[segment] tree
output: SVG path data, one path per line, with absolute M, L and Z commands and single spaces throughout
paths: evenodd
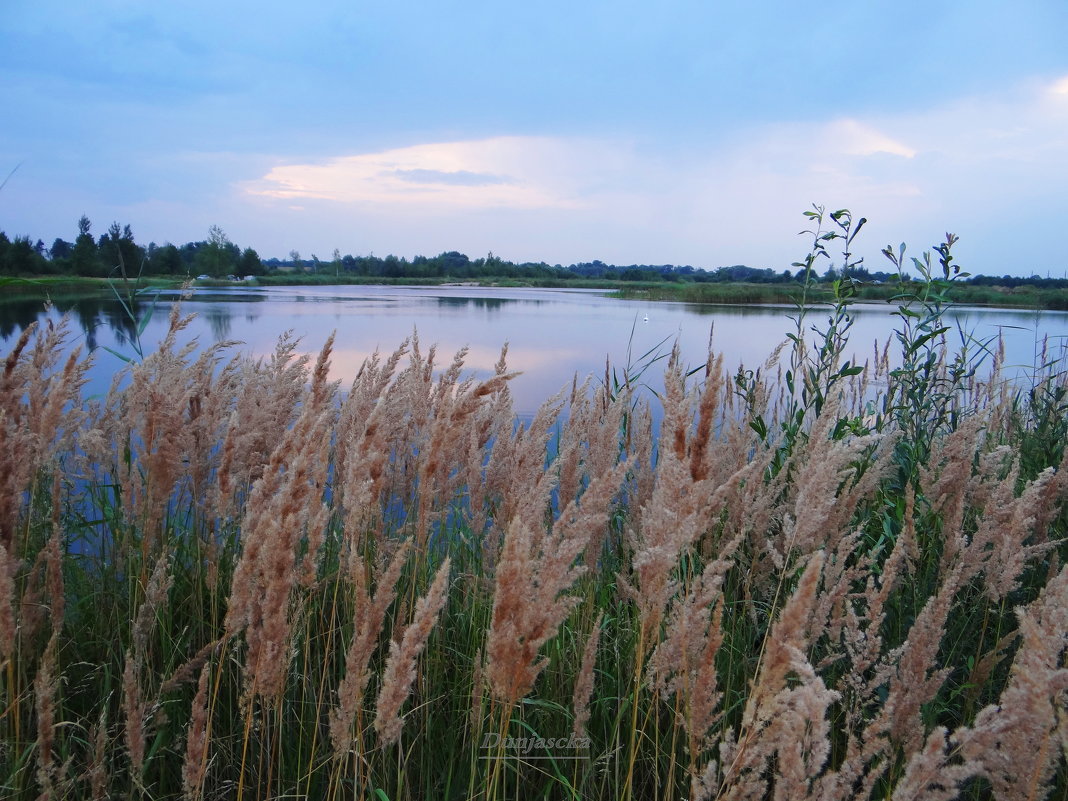
M 6 271 L 18 275 L 40 273 L 45 265 L 43 258 L 36 254 L 28 236 L 17 236 L 8 249 Z
M 303 266 L 300 254 L 296 249 L 290 251 L 289 256 L 295 270 L 302 270 Z
M 0 231 L 0 273 L 4 273 L 9 272 L 9 259 L 11 243 L 5 232 Z
M 135 243 L 134 236 L 130 225 L 120 226 L 118 222 L 113 222 L 109 229 L 107 234 L 101 237 L 99 246 L 100 254 L 108 263 L 111 269 L 119 269 L 124 276 L 135 275 L 140 272 L 145 258 L 144 250 Z
M 238 273 L 243 276 L 254 275 L 262 275 L 265 270 L 262 262 L 257 252 L 251 248 L 246 248 L 242 254 L 238 266 Z
M 187 271 L 177 247 L 169 243 L 159 247 L 149 247 L 149 271 L 154 274 L 177 275 Z
M 49 250 L 50 258 L 54 260 L 69 259 L 73 253 L 74 245 L 60 238 L 56 238 Z
M 207 274 L 216 277 L 224 277 L 235 270 L 240 252 L 230 241 L 224 231 L 218 225 L 212 225 L 209 229 L 209 236 L 207 241 L 198 249 L 195 260 L 197 272 Z
M 469 257 L 465 254 L 455 251 L 450 251 L 443 253 L 431 260 L 431 263 L 435 269 L 435 274 L 448 276 L 465 277 L 469 275 L 468 270 L 470 263 Z
M 202 242 L 191 242 L 183 244 L 178 250 L 183 266 L 183 271 L 188 275 L 192 275 L 197 262 L 197 255 L 207 243 Z
M 84 215 L 78 221 L 79 234 L 75 242 L 71 257 L 71 266 L 74 273 L 79 275 L 94 276 L 99 276 L 104 274 L 103 264 L 100 260 L 97 245 L 91 234 L 91 223 L 88 217 Z

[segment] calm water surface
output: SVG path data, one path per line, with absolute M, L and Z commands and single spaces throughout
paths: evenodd
M 240 341 L 234 350 L 258 356 L 270 355 L 280 334 L 290 329 L 301 338 L 301 350 L 315 354 L 332 331 L 337 333 L 332 369 L 334 377 L 347 382 L 375 349 L 388 353 L 416 330 L 424 348 L 437 344 L 439 364 L 447 364 L 460 347 L 469 347 L 466 364 L 473 375 L 488 376 L 506 341 L 510 368 L 524 373 L 512 383 L 516 409 L 525 416 L 576 376 L 603 376 L 606 358 L 619 368 L 650 350 L 665 352 L 677 340 L 687 366 L 703 365 L 711 332 L 713 347 L 725 354 L 727 365 L 758 367 L 792 328 L 788 306 L 728 306 L 617 300 L 595 290 L 509 289 L 466 287 L 404 287 L 346 286 L 198 289 L 183 303 L 183 310 L 197 315 L 182 341 L 197 338 L 201 344 L 230 340 Z M 46 312 L 40 301 L 23 299 L 0 302 L 0 352 L 6 352 L 23 327 L 33 321 L 70 314 L 74 341 L 94 351 L 95 366 L 89 392 L 102 392 L 123 362 L 100 346 L 133 355 L 134 328 L 117 303 L 104 297 L 62 301 Z M 953 318 L 980 339 L 1005 334 L 1009 365 L 1031 365 L 1044 336 L 1059 349 L 1068 339 L 1068 312 L 1033 312 L 961 307 Z M 861 361 L 870 357 L 875 343 L 891 338 L 897 320 L 888 304 L 857 306 L 850 348 Z M 178 294 L 162 293 L 155 302 L 153 316 L 140 339 L 147 353 L 165 333 L 168 310 Z M 827 314 L 818 310 L 809 316 L 810 324 L 823 325 Z M 662 362 L 650 372 L 652 384 L 662 369 Z

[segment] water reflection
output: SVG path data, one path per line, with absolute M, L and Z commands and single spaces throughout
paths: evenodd
M 443 296 L 436 299 L 437 304 L 442 307 L 453 309 L 464 309 L 468 308 L 485 311 L 499 312 L 505 305 L 520 303 L 519 299 L 511 298 L 467 297 L 447 297 Z
M 184 303 L 197 305 L 201 303 L 210 304 L 230 303 L 253 304 L 265 302 L 268 298 L 262 294 L 255 292 L 236 292 L 228 290 L 209 291 L 201 289 L 184 298 Z M 176 300 L 182 297 L 182 292 L 161 292 L 158 297 L 170 300 Z
M 687 302 L 681 302 L 675 305 L 683 308 L 689 314 L 708 317 L 727 316 L 739 317 L 744 316 L 750 317 L 759 316 L 777 319 L 775 320 L 785 319 L 785 315 L 790 314 L 795 310 L 795 306 L 783 305 L 757 305 L 702 304 Z
M 208 306 L 200 313 L 209 325 L 214 341 L 218 342 L 231 339 L 231 321 L 233 316 L 227 307 L 213 304 Z
M 301 340 L 301 351 L 314 355 L 329 335 L 336 332 L 332 377 L 348 383 L 373 351 L 391 352 L 416 330 L 424 349 L 436 343 L 439 363 L 445 364 L 458 349 L 468 347 L 467 374 L 485 377 L 491 373 L 503 343 L 509 342 L 508 366 L 523 373 L 512 384 L 517 411 L 526 415 L 577 376 L 604 376 L 606 359 L 616 368 L 641 361 L 641 354 L 666 351 L 677 341 L 687 370 L 705 363 L 711 327 L 714 331 L 713 348 L 722 353 L 729 369 L 759 366 L 794 327 L 791 306 L 729 306 L 616 300 L 596 291 L 425 287 L 280 287 L 198 290 L 182 303 L 184 312 L 198 315 L 179 337 L 179 347 L 197 338 L 204 345 L 231 339 L 244 343 L 236 350 L 257 357 L 271 355 L 281 332 L 291 329 Z M 106 347 L 126 354 L 140 346 L 148 354 L 166 334 L 169 310 L 181 293 L 164 292 L 139 300 L 132 318 L 113 295 L 103 293 L 58 299 L 48 313 L 41 298 L 18 297 L 0 302 L 0 355 L 24 327 L 34 321 L 69 314 L 91 349 Z M 952 312 L 962 327 L 980 337 L 1003 331 L 1009 336 L 1007 364 L 1031 364 L 1041 336 L 1068 337 L 1068 313 L 959 308 Z M 871 356 L 874 342 L 886 343 L 899 321 L 891 304 L 858 305 L 848 355 L 862 363 Z M 105 351 L 98 355 L 91 380 L 107 385 L 113 372 L 125 364 Z M 806 325 L 824 323 L 826 309 L 815 308 Z M 151 308 L 152 316 L 139 336 L 136 322 Z M 659 363 L 642 378 L 659 385 Z
M 11 339 L 20 334 L 23 329 L 37 320 L 42 310 L 42 304 L 40 300 L 11 299 L 0 303 L 0 339 Z
M 151 304 L 142 300 L 134 300 L 128 311 L 113 295 L 94 294 L 85 296 L 48 299 L 40 297 L 19 297 L 0 302 L 0 339 L 6 340 L 19 335 L 24 328 L 49 317 L 68 316 L 80 327 L 89 351 L 98 348 L 98 331 L 102 326 L 120 346 L 128 346 L 137 339 L 137 321 L 148 309 Z

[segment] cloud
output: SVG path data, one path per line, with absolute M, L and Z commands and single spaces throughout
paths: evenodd
M 436 205 L 454 208 L 576 208 L 583 190 L 582 183 L 592 180 L 609 166 L 602 155 L 607 148 L 585 140 L 567 140 L 558 138 L 513 136 L 454 142 L 430 143 L 372 153 L 341 156 L 318 163 L 292 163 L 275 166 L 260 179 L 241 186 L 248 195 L 282 199 L 314 199 L 353 204 L 404 204 Z
M 963 97 L 934 107 L 877 114 L 849 114 L 802 122 L 787 120 L 728 133 L 710 129 L 707 139 L 696 143 L 566 137 L 510 136 L 428 144 L 334 157 L 317 163 L 293 161 L 275 166 L 240 189 L 262 206 L 306 205 L 308 221 L 325 240 L 344 229 L 367 250 L 412 254 L 458 249 L 470 253 L 496 252 L 508 258 L 566 263 L 597 258 L 622 264 L 671 262 L 712 268 L 737 263 L 785 269 L 807 246 L 795 236 L 801 213 L 813 203 L 850 208 L 872 220 L 863 239 L 879 264 L 878 247 L 904 239 L 920 248 L 940 239 L 947 229 L 962 235 L 962 249 L 974 248 L 969 267 L 982 272 L 1040 269 L 1060 250 L 1051 225 L 1033 227 L 1032 216 L 1040 211 L 1051 219 L 1068 212 L 1062 188 L 1068 177 L 1068 76 L 1057 80 L 1036 81 L 984 96 Z M 1007 226 L 1032 226 L 1026 242 L 1012 241 Z
M 425 169 L 409 169 L 407 170 L 393 170 L 391 174 L 403 180 L 421 184 L 443 184 L 451 186 L 483 186 L 510 183 L 510 179 L 500 176 L 463 170 L 449 172 L 445 171 Z
M 854 119 L 844 119 L 832 123 L 826 127 L 830 140 L 838 142 L 842 151 L 851 155 L 868 156 L 882 153 L 899 156 L 910 159 L 916 155 L 916 150 L 895 140 L 871 126 Z
M 976 270 L 1004 272 L 1019 263 L 1050 264 L 1059 250 L 1053 237 L 1040 232 L 1026 243 L 1014 241 L 1009 226 L 1020 224 L 1032 213 L 1054 219 L 1067 211 L 1063 189 L 1068 173 L 1068 77 L 1054 82 L 1032 82 L 1003 92 L 960 98 L 927 108 L 802 123 L 786 122 L 748 130 L 723 150 L 712 152 L 691 171 L 693 196 L 691 226 L 697 230 L 701 218 L 730 220 L 730 240 L 723 249 L 742 261 L 762 240 L 775 247 L 760 248 L 771 255 L 783 247 L 768 232 L 796 221 L 798 213 L 814 202 L 850 208 L 873 221 L 866 237 L 879 245 L 902 239 L 927 246 L 948 229 L 961 234 L 965 249 L 972 247 Z

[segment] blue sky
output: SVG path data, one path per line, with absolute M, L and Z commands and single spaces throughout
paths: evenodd
M 20 165 L 0 194 L 0 227 L 10 235 L 73 239 L 83 212 L 100 234 L 113 220 L 130 224 L 141 243 L 205 239 L 213 223 L 263 256 L 354 254 L 432 255 L 449 249 L 522 261 L 690 264 L 709 268 L 738 263 L 781 270 L 805 253 L 800 214 L 813 203 L 853 209 L 871 220 L 859 247 L 872 269 L 883 268 L 879 248 L 904 240 L 917 253 L 953 231 L 961 237 L 958 258 L 972 272 L 1065 275 L 1068 264 L 1068 5 L 1063 0 L 911 2 L 538 2 L 396 0 L 392 2 L 200 2 L 9 0 L 0 19 L 0 174 Z

